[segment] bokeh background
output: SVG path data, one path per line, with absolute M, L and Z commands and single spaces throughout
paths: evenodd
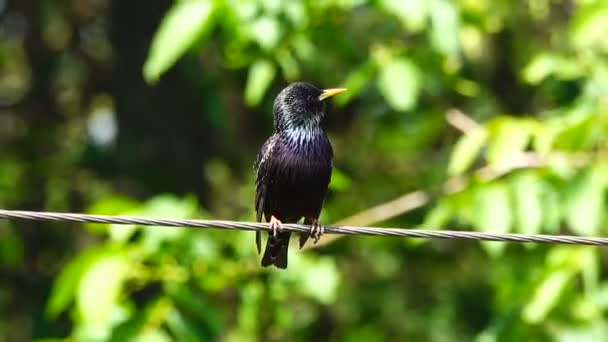
M 311 0 L 307 1 L 167 0 L 130 1 L 90 0 L 0 0 L 0 208 L 194 218 L 253 220 L 253 163 L 260 144 L 271 134 L 273 97 L 289 82 L 303 79 L 321 87 L 346 86 L 350 91 L 336 98 L 325 125 L 335 150 L 335 170 L 321 222 L 379 226 L 444 228 L 498 232 L 606 235 L 606 192 L 608 183 L 608 2 L 604 0 L 407 0 Z M 0 341 L 268 341 L 324 339 L 351 341 L 383 340 L 478 341 L 608 341 L 608 286 L 606 249 L 592 247 L 436 241 L 365 237 L 329 238 L 303 252 L 292 247 L 287 271 L 260 268 L 252 232 L 202 231 L 124 226 L 0 221 Z

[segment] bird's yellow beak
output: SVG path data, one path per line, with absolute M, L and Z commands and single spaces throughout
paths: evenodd
M 328 98 L 330 98 L 341 93 L 345 92 L 348 89 L 344 88 L 331 88 L 329 89 L 324 89 L 319 97 L 319 100 L 322 101 Z

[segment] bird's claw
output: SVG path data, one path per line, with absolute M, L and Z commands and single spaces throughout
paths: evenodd
M 316 244 L 324 233 L 324 227 L 319 224 L 318 221 L 314 221 L 311 226 L 310 235 L 312 238 L 314 243 Z
M 282 231 L 283 229 L 282 222 L 275 217 L 276 216 L 271 216 L 271 218 L 269 224 L 269 229 L 273 237 L 276 237 L 277 233 Z

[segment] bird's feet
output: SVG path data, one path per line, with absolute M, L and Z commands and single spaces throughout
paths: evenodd
M 283 229 L 282 222 L 275 217 L 276 216 L 271 216 L 271 218 L 269 224 L 269 229 L 272 235 L 272 236 L 276 236 L 279 231 L 280 233 Z
M 314 220 L 305 221 L 304 223 L 306 224 L 310 222 L 311 227 L 309 232 L 303 233 L 300 236 L 300 242 L 299 240 L 300 249 L 304 246 L 309 237 L 312 237 L 313 241 L 315 244 L 317 243 L 324 232 L 324 227 L 319 224 L 318 220 L 314 219 Z
M 313 241 L 315 244 L 317 243 L 324 232 L 324 227 L 319 224 L 318 220 L 314 220 L 311 225 L 310 236 L 312 237 Z

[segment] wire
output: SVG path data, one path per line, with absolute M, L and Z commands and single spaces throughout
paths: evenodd
M 413 238 L 450 239 L 528 243 L 571 244 L 604 246 L 608 245 L 608 238 L 600 237 L 585 237 L 562 235 L 525 234 L 505 233 L 474 232 L 466 231 L 414 229 L 343 226 L 324 226 L 324 233 L 331 234 L 402 237 Z M 161 219 L 127 216 L 117 216 L 95 215 L 68 213 L 42 212 L 7 210 L 0 209 L 0 219 L 15 220 L 27 220 L 40 221 L 115 224 L 168 227 L 181 227 L 211 229 L 242 230 L 255 231 L 269 231 L 268 223 L 216 220 L 176 219 Z M 309 225 L 283 223 L 283 229 L 290 231 L 303 232 L 309 232 L 311 228 Z

